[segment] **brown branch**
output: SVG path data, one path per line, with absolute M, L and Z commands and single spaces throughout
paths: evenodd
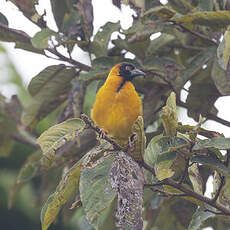
M 162 190 L 162 189 L 155 188 L 151 189 L 153 188 L 150 189 L 155 192 L 159 192 L 167 196 L 180 197 L 187 196 L 187 194 L 185 193 L 173 193 Z
M 51 48 L 47 48 L 46 50 L 50 52 L 60 58 L 60 60 L 73 64 L 74 66 L 82 70 L 89 72 L 91 68 L 91 67 L 75 60 L 71 58 L 69 58 L 63 55 L 56 50 L 57 49 Z
M 222 212 L 217 212 L 209 209 L 205 209 L 204 212 L 208 212 L 212 213 L 216 215 L 226 215 Z

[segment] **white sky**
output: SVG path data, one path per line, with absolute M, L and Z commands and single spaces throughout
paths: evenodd
M 24 79 L 26 86 L 33 77 L 42 70 L 46 67 L 50 65 L 60 63 L 60 62 L 53 60 L 42 55 L 36 54 L 18 49 L 14 49 L 14 43 L 4 43 L 4 47 L 8 50 L 10 58 L 11 58 L 18 71 Z M 119 19 L 123 28 L 126 29 L 132 25 L 132 17 L 133 11 L 127 6 L 123 5 L 121 12 L 119 9 L 112 5 L 111 0 L 92 0 L 94 9 L 94 35 L 99 27 L 103 25 L 108 21 L 117 22 Z M 1 5 L 0 12 L 4 14 L 8 19 L 10 28 L 20 29 L 32 36 L 39 31 L 39 28 L 25 18 L 11 2 L 1 1 Z M 230 97 L 221 97 L 215 104 L 220 113 L 217 115 L 226 120 L 230 120 L 229 109 L 228 104 L 229 106 Z M 54 20 L 52 16 L 51 9 L 49 1 L 45 0 L 40 0 L 39 3 L 38 10 L 41 14 L 46 8 L 47 18 L 47 23 L 49 27 L 54 30 L 57 30 Z M 224 134 L 229 137 L 230 135 L 229 128 L 211 121 L 206 124 L 206 128 L 216 130 Z M 80 49 L 76 48 L 74 51 L 74 58 L 86 64 L 89 64 L 89 60 L 86 54 Z M 189 124 L 196 124 L 192 119 L 188 118 L 184 109 L 181 109 L 181 113 L 179 113 L 179 120 Z M 0 91 L 6 95 L 11 95 L 14 91 L 14 89 L 0 87 Z M 182 92 L 182 98 L 186 98 L 186 92 Z

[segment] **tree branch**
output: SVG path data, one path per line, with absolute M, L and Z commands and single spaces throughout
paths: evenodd
M 217 116 L 213 114 L 209 113 L 207 113 L 206 117 L 208 120 L 212 120 L 224 125 L 230 127 L 230 122 L 221 118 L 220 118 Z M 184 108 L 188 109 L 188 105 L 187 107 L 186 103 L 183 102 L 179 99 L 177 99 L 177 105 Z
M 81 114 L 80 118 L 91 128 L 99 134 L 101 135 L 101 131 L 102 132 L 100 128 L 98 126 L 94 125 L 92 121 L 89 119 L 87 115 L 83 114 Z M 113 145 L 113 147 L 117 150 L 123 150 L 123 148 L 113 140 L 113 139 L 106 135 L 104 135 L 103 134 L 102 139 L 104 139 Z
M 50 52 L 60 58 L 60 60 L 73 64 L 74 66 L 82 70 L 89 72 L 91 68 L 91 67 L 75 60 L 71 58 L 69 58 L 63 55 L 56 50 L 57 49 L 51 48 L 47 48 L 46 50 Z

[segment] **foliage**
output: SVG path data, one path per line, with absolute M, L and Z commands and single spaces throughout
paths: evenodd
M 230 227 L 230 194 L 229 175 L 230 139 L 217 132 L 207 130 L 201 127 L 206 120 L 213 120 L 230 127 L 230 122 L 219 118 L 215 103 L 217 99 L 230 94 L 230 63 L 229 59 L 230 35 L 230 1 L 200 0 L 170 0 L 165 6 L 158 1 L 143 0 L 137 1 L 123 1 L 136 12 L 131 28 L 124 30 L 118 23 L 106 22 L 93 36 L 93 6 L 91 0 L 60 1 L 51 0 L 52 12 L 58 28 L 57 33 L 48 27 L 43 14 L 39 15 L 36 10 L 37 0 L 11 0 L 28 20 L 40 27 L 40 31 L 32 38 L 23 31 L 10 27 L 7 18 L 0 12 L 0 41 L 15 43 L 15 48 L 54 57 L 66 64 L 48 66 L 32 79 L 28 87 L 30 101 L 22 83 L 12 64 L 8 65 L 16 77 L 10 79 L 19 87 L 18 96 L 14 96 L 9 100 L 0 94 L 0 156 L 5 167 L 19 171 L 9 195 L 9 207 L 16 207 L 22 190 L 28 186 L 32 191 L 33 197 L 37 196 L 37 203 L 42 206 L 41 217 L 42 229 L 46 230 L 53 224 L 62 229 L 64 224 L 69 229 L 150 229 L 175 230 L 187 229 L 192 230 L 210 226 L 215 229 L 222 230 Z M 105 140 L 96 141 L 95 134 L 98 130 L 86 116 L 80 117 L 82 113 L 89 114 L 98 88 L 102 85 L 111 67 L 122 61 L 133 63 L 147 74 L 146 78 L 135 78 L 134 84 L 143 101 L 143 118 L 139 117 L 133 126 L 134 140 L 131 141 L 136 148 L 121 149 L 109 136 L 104 136 Z M 183 125 L 178 121 L 177 106 L 186 108 L 188 115 L 198 122 L 196 126 Z M 76 46 L 87 53 L 91 61 L 90 66 L 73 59 L 72 54 Z M 214 176 L 212 198 L 205 197 L 206 183 L 210 176 Z M 191 83 L 186 101 L 181 101 L 180 94 L 188 80 Z M 59 51 L 59 47 L 64 47 L 70 56 L 66 56 Z M 120 9 L 121 1 L 114 0 L 113 4 Z M 126 53 L 132 53 L 136 58 L 128 59 Z M 8 191 L 2 181 L 0 191 Z M 153 40 L 153 35 L 159 32 L 160 36 Z M 6 51 L 0 47 L 1 54 L 6 55 Z M 114 32 L 120 35 L 112 39 Z M 21 156 L 19 161 L 16 154 Z

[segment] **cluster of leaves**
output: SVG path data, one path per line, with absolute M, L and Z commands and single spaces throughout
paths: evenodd
M 143 218 L 146 223 L 145 229 L 158 228 L 163 230 L 172 229 L 199 229 L 203 226 L 211 226 L 220 229 L 226 229 L 229 225 L 230 209 L 228 154 L 223 155 L 221 151 L 230 149 L 230 140 L 217 133 L 200 128 L 203 121 L 199 116 L 230 126 L 229 122 L 217 117 L 218 112 L 214 104 L 219 97 L 230 95 L 229 27 L 230 23 L 229 2 L 225 0 L 216 1 L 196 0 L 170 0 L 165 6 L 158 1 L 143 0 L 139 1 L 125 1 L 136 13 L 132 27 L 126 30 L 122 29 L 119 22 L 115 23 L 108 22 L 93 35 L 93 8 L 91 0 L 51 0 L 52 11 L 59 31 L 54 31 L 46 26 L 45 15 L 39 15 L 36 10 L 37 1 L 25 0 L 11 0 L 27 18 L 39 27 L 40 31 L 32 38 L 23 31 L 9 27 L 7 18 L 0 12 L 0 40 L 6 42 L 15 42 L 15 47 L 61 60 L 66 64 L 49 66 L 32 79 L 28 87 L 31 98 L 30 102 L 23 107 L 15 95 L 9 102 L 1 95 L 0 102 L 0 139 L 0 156 L 9 155 L 12 148 L 18 142 L 32 147 L 33 151 L 21 168 L 10 196 L 9 203 L 12 204 L 21 186 L 36 177 L 57 182 L 51 178 L 53 171 L 62 177 L 55 191 L 50 195 L 41 212 L 42 229 L 46 230 L 55 219 L 63 206 L 67 207 L 72 205 L 71 210 L 63 209 L 63 218 L 69 220 L 70 216 L 86 217 L 91 226 L 82 220 L 77 223 L 79 229 L 117 229 L 116 225 L 124 229 L 142 229 L 143 220 L 140 215 L 142 204 L 144 208 Z M 133 63 L 147 73 L 146 78 L 135 79 L 134 83 L 138 92 L 142 95 L 144 111 L 144 126 L 140 117 L 134 127 L 134 131 L 138 137 L 136 143 L 139 154 L 135 152 L 134 159 L 144 159 L 144 182 L 140 167 L 128 156 L 119 151 L 109 152 L 109 142 L 102 142 L 100 147 L 95 147 L 96 141 L 94 132 L 86 127 L 84 122 L 78 118 L 82 112 L 89 115 L 97 90 L 103 83 L 111 67 L 122 61 Z M 187 108 L 188 115 L 198 121 L 198 125 L 194 127 L 182 125 L 177 121 L 175 95 L 171 93 L 166 106 L 166 101 L 172 90 L 177 94 L 177 105 Z M 75 45 L 89 54 L 91 66 L 86 65 L 72 58 Z M 214 187 L 213 200 L 203 197 L 206 182 L 210 175 L 214 176 Z M 182 102 L 179 95 L 187 81 L 191 82 L 186 102 Z M 70 55 L 66 57 L 59 51 L 59 47 L 65 47 Z M 125 58 L 127 53 L 135 54 L 135 59 Z M 114 0 L 113 4 L 120 9 L 121 1 Z M 42 190 L 46 194 L 51 192 L 51 186 Z M 146 130 L 147 148 L 145 149 L 144 129 Z M 40 136 L 41 132 L 57 122 L 57 124 L 46 131 Z M 118 34 L 117 38 L 110 40 L 114 31 Z M 198 134 L 205 136 L 207 140 L 199 140 Z M 151 39 L 158 31 L 161 35 L 155 39 Z M 34 140 L 39 136 L 38 145 Z M 118 209 L 115 214 L 118 199 Z

